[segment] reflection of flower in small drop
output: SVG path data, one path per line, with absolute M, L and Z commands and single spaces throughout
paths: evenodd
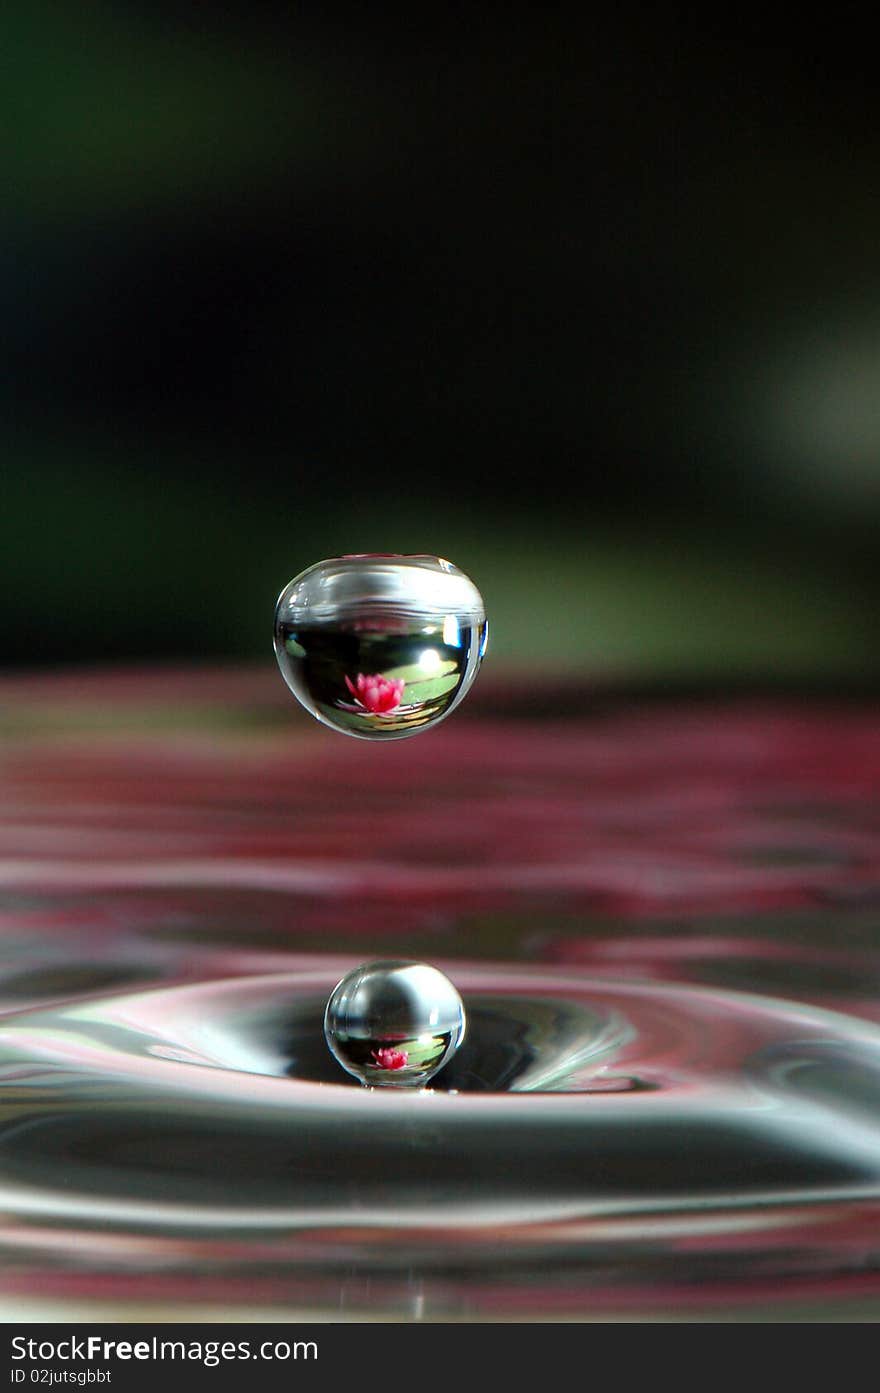
M 376 1064 L 380 1069 L 397 1070 L 404 1067 L 408 1061 L 408 1052 L 393 1047 L 382 1047 L 371 1052 Z
M 372 675 L 358 674 L 354 685 L 347 675 L 345 679 L 347 687 L 358 703 L 373 714 L 385 714 L 394 710 L 399 706 L 402 699 L 405 683 L 403 679 L 388 679 L 380 675 Z

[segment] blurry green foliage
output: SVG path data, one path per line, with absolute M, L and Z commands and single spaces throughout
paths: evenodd
M 534 11 L 528 18 L 425 14 L 426 28 L 278 6 L 10 2 L 0 16 L 0 171 L 5 195 L 0 267 L 9 368 L 0 379 L 0 663 L 26 665 L 151 656 L 269 656 L 274 597 L 293 574 L 323 556 L 362 550 L 435 551 L 471 572 L 489 603 L 492 658 L 535 670 L 570 668 L 641 674 L 878 674 L 876 551 L 880 466 L 877 237 L 875 76 L 823 37 L 822 64 L 810 64 L 807 40 L 679 29 L 665 11 L 656 22 Z

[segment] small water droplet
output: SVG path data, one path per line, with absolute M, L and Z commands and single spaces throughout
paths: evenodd
M 369 1086 L 421 1086 L 433 1077 L 458 1049 L 465 1032 L 465 1011 L 459 992 L 446 976 L 433 966 L 403 961 L 381 961 L 362 965 L 345 976 L 333 990 L 325 1010 L 324 1031 L 328 1047 L 345 1070 Z
M 348 735 L 369 739 L 400 739 L 429 728 L 450 713 L 472 685 L 485 652 L 488 628 L 483 600 L 473 582 L 452 563 L 433 556 L 382 556 L 348 556 L 322 561 L 293 578 L 279 596 L 275 617 L 275 651 L 284 680 L 302 705 L 321 722 Z

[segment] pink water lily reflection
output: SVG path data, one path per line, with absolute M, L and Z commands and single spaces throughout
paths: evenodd
M 373 714 L 389 714 L 401 704 L 405 683 L 403 679 L 389 679 L 379 675 L 357 674 L 354 684 L 346 675 L 345 683 L 358 704 Z
M 395 1047 L 381 1047 L 370 1052 L 378 1068 L 388 1070 L 397 1070 L 405 1067 L 408 1061 L 408 1053 Z

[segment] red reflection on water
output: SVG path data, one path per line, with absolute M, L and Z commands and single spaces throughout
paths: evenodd
M 390 747 L 343 740 L 300 715 L 269 668 L 264 672 L 141 672 L 13 679 L 1 683 L 3 784 L 0 793 L 0 877 L 4 1007 L 89 991 L 89 975 L 110 966 L 143 985 L 282 971 L 328 954 L 359 959 L 392 949 L 398 956 L 576 964 L 598 980 L 706 983 L 804 1000 L 880 1020 L 880 947 L 875 936 L 880 893 L 880 714 L 871 708 L 762 701 L 622 709 L 564 719 L 505 719 L 505 693 L 487 676 L 453 723 Z M 589 1267 L 589 1305 L 596 1310 L 655 1310 L 666 1300 L 688 1306 L 876 1299 L 877 1209 L 867 1204 L 791 1213 L 775 1229 L 743 1212 L 743 1230 L 679 1232 L 661 1240 L 650 1226 L 609 1252 L 608 1273 Z M 189 1266 L 203 1260 L 198 1299 L 289 1299 L 317 1288 L 293 1274 L 238 1282 L 221 1269 L 242 1264 L 242 1245 L 180 1239 L 180 1269 L 164 1237 L 155 1260 L 170 1270 L 152 1273 L 135 1234 L 111 1254 L 71 1227 L 71 1254 L 88 1270 L 63 1272 L 60 1228 L 45 1232 L 52 1259 L 39 1274 L 11 1276 L 7 1286 L 70 1297 L 195 1300 Z M 468 1311 L 583 1311 L 584 1283 L 568 1287 L 561 1276 L 542 1285 L 525 1280 L 470 1286 Z M 322 1263 L 336 1246 L 361 1263 L 389 1235 L 314 1230 L 254 1247 L 253 1264 Z M 727 1262 L 755 1246 L 764 1253 L 765 1276 L 713 1277 L 684 1289 L 652 1262 L 698 1249 Z M 678 1038 L 667 1043 L 658 1017 L 655 1039 L 645 1038 L 645 1070 L 676 1081 Z M 553 1232 L 515 1233 L 520 1248 L 543 1245 L 552 1267 Z M 8 1245 L 38 1245 L 39 1233 L 20 1228 L 5 1235 Z M 437 1280 L 434 1310 L 465 1299 Z M 613 1233 L 585 1225 L 584 1240 L 612 1244 Z M 713 1039 L 723 1053 L 723 1023 L 715 1018 Z M 819 1273 L 833 1249 L 838 1269 Z

